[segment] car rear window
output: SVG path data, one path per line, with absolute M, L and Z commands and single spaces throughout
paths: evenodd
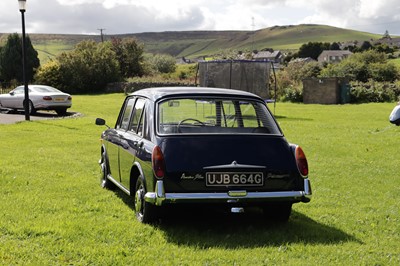
M 62 92 L 57 89 L 51 87 L 45 86 L 36 86 L 34 87 L 37 92 L 45 92 L 43 93 L 50 92 Z
M 263 102 L 254 100 L 231 99 L 223 98 L 219 99 L 197 98 L 186 98 L 182 99 L 171 99 L 158 103 L 158 133 L 161 134 L 281 134 L 280 130 L 272 116 Z

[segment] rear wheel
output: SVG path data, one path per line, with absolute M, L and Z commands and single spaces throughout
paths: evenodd
M 155 222 L 157 218 L 156 213 L 155 206 L 145 201 L 144 197 L 146 193 L 146 189 L 143 180 L 141 176 L 139 176 L 136 183 L 134 197 L 134 202 L 135 214 L 138 221 L 142 223 L 153 223 Z
M 284 203 L 271 203 L 270 205 L 266 206 L 263 208 L 264 214 L 267 218 L 276 221 L 282 222 L 286 222 L 288 221 L 291 214 L 292 208 L 292 203 L 282 202 Z
M 32 115 L 36 114 L 36 109 L 35 109 L 33 104 L 32 101 L 29 100 L 28 105 L 28 111 L 30 115 Z M 25 107 L 25 101 L 24 103 L 24 109 Z
M 58 116 L 65 116 L 67 113 L 67 108 L 60 108 L 62 109 L 57 109 L 55 110 Z

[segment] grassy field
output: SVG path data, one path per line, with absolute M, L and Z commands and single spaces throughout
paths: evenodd
M 51 40 L 47 41 L 43 41 L 35 44 L 35 48 L 38 52 L 38 56 L 40 61 L 42 65 L 51 60 L 53 60 L 59 55 L 63 52 L 68 52 L 74 49 L 74 45 L 73 44 L 64 42 L 60 40 Z
M 388 123 L 388 116 L 394 104 L 332 105 L 311 105 L 280 103 L 276 106 L 275 113 L 288 141 L 301 144 L 308 157 L 314 195 L 310 204 L 296 204 L 288 224 L 278 224 L 265 221 L 258 213 L 247 213 L 243 215 L 225 215 L 199 209 L 184 213 L 155 226 L 144 225 L 137 222 L 133 214 L 131 199 L 121 193 L 102 189 L 99 184 L 99 137 L 103 128 L 94 125 L 95 117 L 104 117 L 112 127 L 124 97 L 121 93 L 112 95 L 74 96 L 72 111 L 83 113 L 81 117 L 20 123 L 12 125 L 0 125 L 0 265 L 288 265 L 400 265 L 400 220 L 399 207 L 400 197 L 399 160 L 398 156 L 400 129 Z

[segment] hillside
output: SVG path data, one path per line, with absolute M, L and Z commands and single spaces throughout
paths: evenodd
M 193 31 L 171 32 L 153 32 L 133 34 L 115 35 L 104 35 L 106 40 L 115 37 L 119 38 L 132 37 L 137 38 L 140 42 L 144 43 L 146 52 L 155 53 L 166 53 L 178 57 L 195 58 L 215 54 L 219 51 L 225 49 L 248 50 L 268 48 L 283 50 L 296 50 L 303 44 L 309 42 L 341 42 L 356 41 L 360 42 L 379 39 L 381 35 L 373 34 L 328 26 L 320 25 L 301 25 L 291 26 L 276 26 L 255 31 Z M 31 34 L 30 37 L 34 46 L 38 51 L 42 63 L 64 51 L 72 50 L 76 44 L 83 40 L 92 39 L 100 42 L 100 36 L 96 35 L 72 35 L 50 34 Z M 5 39 L 5 34 L 0 34 L 0 42 Z
M 357 41 L 361 43 L 366 40 L 377 39 L 381 38 L 381 35 L 367 33 L 321 25 L 300 25 L 298 26 L 277 26 L 260 30 L 254 32 L 250 31 L 188 32 L 176 32 L 148 33 L 136 34 L 135 36 L 146 44 L 147 51 L 152 52 L 163 52 L 171 54 L 177 57 L 183 57 L 194 58 L 217 53 L 220 50 L 224 49 L 249 50 L 268 48 L 272 48 L 276 50 L 296 50 L 303 44 L 309 42 L 340 42 Z

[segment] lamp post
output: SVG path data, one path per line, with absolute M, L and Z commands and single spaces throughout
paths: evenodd
M 26 77 L 26 50 L 25 29 L 25 19 L 24 14 L 26 10 L 26 0 L 18 0 L 19 5 L 19 9 L 21 13 L 22 23 L 22 57 L 23 61 L 22 64 L 24 88 L 24 102 L 23 102 L 25 114 L 25 120 L 29 121 L 30 119 L 29 104 L 29 94 L 28 85 Z

